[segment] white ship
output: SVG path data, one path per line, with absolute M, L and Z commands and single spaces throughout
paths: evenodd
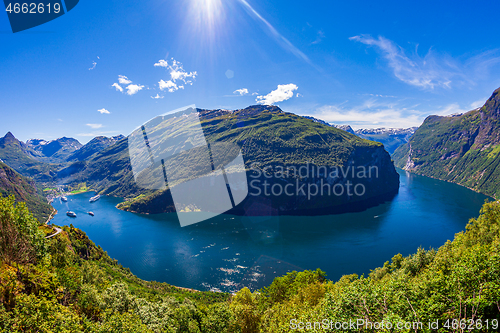
M 96 196 L 90 198 L 89 202 L 91 203 L 96 201 L 100 199 L 100 195 L 96 195 Z

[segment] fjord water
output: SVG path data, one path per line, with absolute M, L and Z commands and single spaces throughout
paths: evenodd
M 336 280 L 346 274 L 368 274 L 370 270 L 378 267 L 398 253 L 406 255 L 416 252 L 419 246 L 426 249 L 439 247 L 458 232 L 462 231 L 470 218 L 478 216 L 481 206 L 488 197 L 457 185 L 408 173 L 399 169 L 401 183 L 399 192 L 393 200 L 361 212 L 335 215 L 306 217 L 290 216 L 252 218 L 227 215 L 222 215 L 204 222 L 181 228 L 175 214 L 143 215 L 120 211 L 115 207 L 122 199 L 102 196 L 96 203 L 88 203 L 93 192 L 70 196 L 65 204 L 57 200 L 52 204 L 59 212 L 51 222 L 57 225 L 67 225 L 72 224 L 86 232 L 90 239 L 142 279 L 160 281 L 178 286 L 203 290 L 234 291 L 244 286 L 254 289 L 270 284 L 273 278 L 289 271 L 320 268 L 327 273 L 329 279 Z M 77 218 L 71 218 L 64 215 L 68 209 L 78 214 Z M 88 215 L 87 211 L 94 211 L 95 217 Z

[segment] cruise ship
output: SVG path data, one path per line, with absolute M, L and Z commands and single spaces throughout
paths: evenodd
M 96 195 L 96 196 L 90 198 L 89 202 L 91 203 L 96 201 L 100 199 L 100 195 Z

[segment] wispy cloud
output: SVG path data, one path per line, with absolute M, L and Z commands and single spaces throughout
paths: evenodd
M 194 80 L 197 75 L 197 71 L 189 72 L 185 71 L 181 63 L 172 58 L 171 61 L 161 60 L 154 64 L 155 67 L 161 67 L 166 68 L 170 75 L 170 80 L 165 81 L 163 79 L 158 82 L 160 90 L 166 90 L 171 93 L 175 91 L 180 89 L 184 89 L 185 84 L 192 85 Z M 176 81 L 181 81 L 182 83 L 181 85 Z
M 75 135 L 78 137 L 90 137 L 103 136 L 116 134 L 120 133 L 117 131 L 93 131 L 95 132 L 85 133 L 81 133 Z
M 101 124 L 94 124 L 88 123 L 90 124 L 85 124 L 88 126 L 93 129 L 98 129 L 103 127 L 103 125 Z
M 152 99 L 163 99 L 164 97 L 165 96 L 161 96 L 158 94 L 155 96 L 151 96 Z
M 298 58 L 303 60 L 311 65 L 311 62 L 309 58 L 280 33 L 264 18 L 245 0 L 239 0 L 239 2 L 243 4 L 243 6 L 247 11 L 250 14 L 264 24 L 268 31 L 279 44 L 284 48 L 293 54 Z
M 470 104 L 470 107 L 473 109 L 475 109 L 483 106 L 487 100 L 488 98 L 489 97 L 485 97 L 485 98 L 478 100 Z
M 88 69 L 91 70 L 92 70 L 96 68 L 97 62 L 95 61 L 92 62 L 92 67 Z M 97 58 L 98 59 L 100 59 L 98 55 Z
M 96 110 L 102 114 L 110 114 L 110 111 L 106 110 L 108 109 L 103 108 L 101 109 Z
M 399 127 L 406 127 L 419 126 L 423 120 L 421 116 L 413 112 L 390 105 L 383 106 L 373 109 L 373 104 L 369 101 L 352 108 L 344 108 L 337 105 L 329 105 L 321 107 L 315 112 L 307 115 L 313 116 L 334 124 L 348 124 L 355 128 Z
M 114 87 L 115 87 L 117 91 L 123 92 L 123 88 L 117 83 L 115 83 L 111 86 Z
M 294 91 L 298 89 L 296 85 L 291 83 L 291 84 L 282 85 L 278 85 L 277 89 L 264 96 L 257 96 L 256 101 L 258 104 L 271 105 L 292 98 L 294 94 Z
M 317 33 L 317 35 L 316 40 L 310 43 L 313 45 L 318 44 L 324 39 L 325 35 L 323 31 L 321 30 L 320 29 Z
M 491 66 L 498 64 L 500 61 L 500 56 L 498 50 L 489 51 L 470 58 L 463 63 L 445 54 L 440 54 L 430 48 L 424 57 L 417 54 L 417 47 L 414 52 L 408 52 L 394 42 L 381 36 L 375 38 L 369 35 L 360 35 L 348 38 L 351 40 L 359 42 L 373 47 L 385 58 L 394 74 L 398 79 L 408 84 L 427 90 L 433 90 L 437 88 L 451 89 L 454 85 L 460 85 L 467 84 L 474 85 L 477 78 L 487 75 Z
M 420 105 L 409 105 L 403 100 L 392 101 L 388 102 L 379 98 L 370 98 L 357 105 L 347 106 L 343 105 L 348 101 L 335 105 L 327 105 L 320 107 L 314 112 L 306 114 L 326 121 L 330 123 L 339 124 L 350 124 L 354 129 L 363 128 L 377 128 L 381 127 L 404 128 L 416 126 L 420 126 L 425 118 L 430 114 L 435 115 L 446 116 L 457 113 L 468 112 L 455 103 L 442 106 L 432 110 L 422 111 L 418 109 Z
M 247 88 L 241 88 L 243 89 L 238 89 L 233 92 L 233 94 L 238 94 L 242 96 L 245 95 L 249 94 L 249 92 Z

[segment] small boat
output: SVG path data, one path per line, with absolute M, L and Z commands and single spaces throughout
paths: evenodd
M 91 203 L 96 201 L 100 199 L 100 195 L 96 195 L 96 196 L 90 198 L 89 202 Z
M 68 211 L 66 214 L 67 216 L 72 217 L 77 217 L 76 213 L 72 212 L 73 211 Z
M 91 216 L 94 216 L 94 213 L 90 211 L 90 212 L 87 213 Z
M 67 202 L 68 200 L 66 196 L 61 196 L 61 201 L 63 202 Z

